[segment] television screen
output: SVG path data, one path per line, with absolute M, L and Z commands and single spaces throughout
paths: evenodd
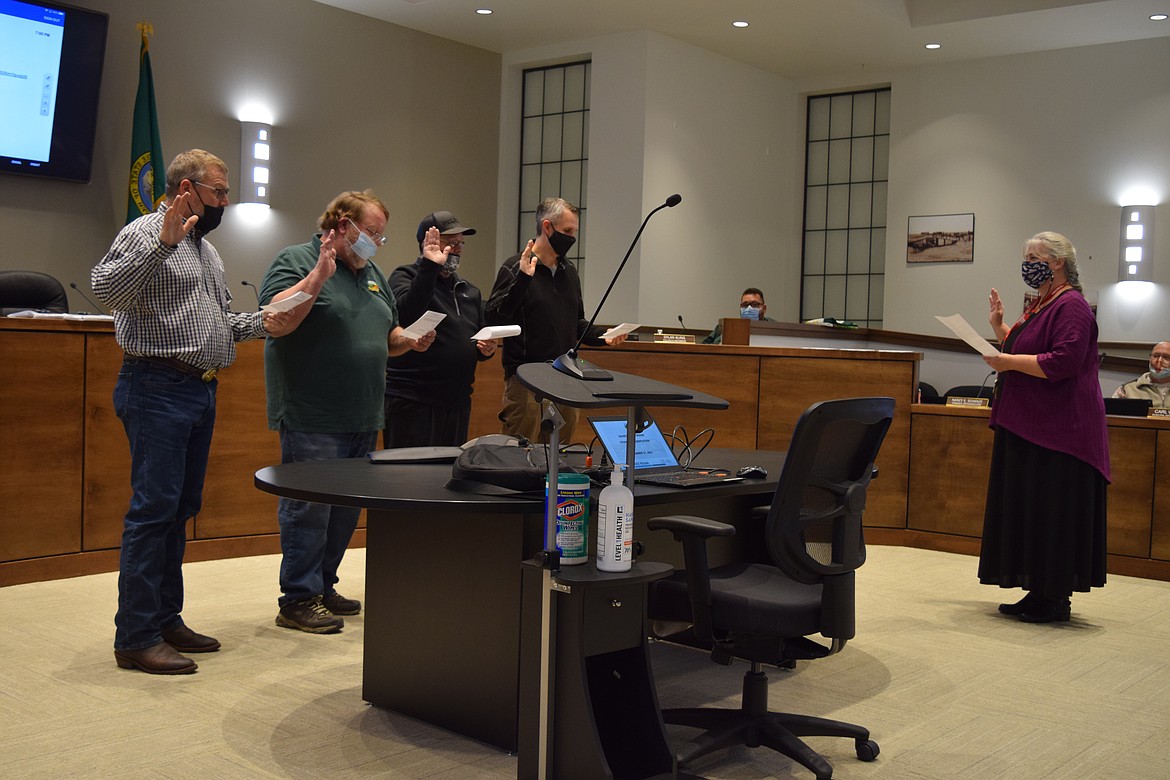
M 90 181 L 97 118 L 98 104 L 108 25 L 108 15 L 46 0 L 27 2 L 23 0 L 0 0 L 0 115 L 0 172 L 14 173 L 85 182 Z

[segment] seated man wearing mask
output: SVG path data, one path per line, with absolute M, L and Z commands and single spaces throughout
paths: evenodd
M 1136 379 L 1121 386 L 1113 394 L 1114 398 L 1150 399 L 1153 407 L 1164 408 L 1170 405 L 1167 401 L 1170 394 L 1170 341 L 1158 342 L 1152 349 L 1149 358 L 1149 371 Z
M 740 311 L 740 317 L 744 319 L 752 319 L 762 321 L 773 321 L 765 316 L 766 310 L 766 305 L 762 291 L 757 288 L 750 287 L 741 292 Z M 712 331 L 701 343 L 706 344 L 722 344 L 722 326 L 720 321 Z

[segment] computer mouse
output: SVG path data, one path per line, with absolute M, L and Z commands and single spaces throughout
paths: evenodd
M 737 470 L 736 475 L 740 477 L 755 479 L 759 479 L 766 478 L 768 473 L 765 467 L 757 465 L 746 465 Z

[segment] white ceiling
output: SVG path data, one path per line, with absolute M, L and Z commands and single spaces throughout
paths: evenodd
M 707 49 L 795 81 L 829 75 L 1148 38 L 1170 36 L 1170 21 L 1154 22 L 1147 19 L 1152 12 L 1170 12 L 1170 0 L 315 0 L 326 4 L 502 54 L 547 44 L 633 31 L 652 31 Z M 730 23 L 739 18 L 751 23 L 747 29 L 734 29 Z M 928 42 L 942 43 L 943 49 L 930 52 L 923 47 Z M 477 15 L 476 8 L 493 8 L 490 16 Z

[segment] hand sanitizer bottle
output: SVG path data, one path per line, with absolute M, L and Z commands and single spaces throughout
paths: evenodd
M 623 476 L 619 465 L 615 463 L 611 478 L 611 483 L 602 490 L 598 497 L 596 565 L 599 571 L 622 572 L 631 570 L 633 558 L 632 528 L 633 524 L 633 493 L 622 482 Z

